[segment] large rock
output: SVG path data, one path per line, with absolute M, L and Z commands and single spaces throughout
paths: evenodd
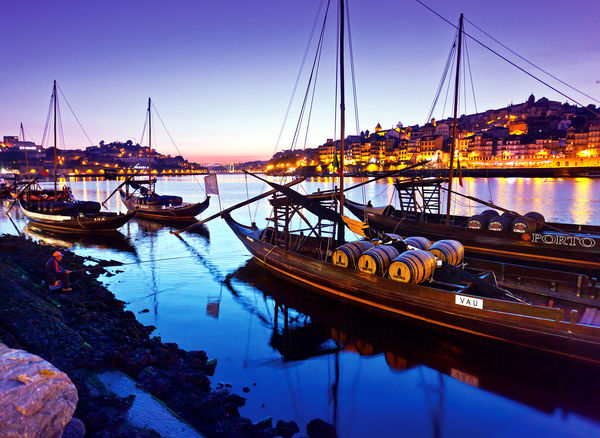
M 309 438 L 337 438 L 337 434 L 336 430 L 334 426 L 320 419 L 312 419 L 308 424 L 306 428 Z
M 76 407 L 78 400 L 77 390 L 66 374 L 41 358 L 21 350 L 13 350 L 0 343 L 0 437 L 5 438 L 33 438 L 38 437 L 49 438 L 60 437 L 64 428 L 71 419 Z

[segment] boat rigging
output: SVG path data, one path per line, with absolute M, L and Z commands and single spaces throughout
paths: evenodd
M 147 182 L 134 179 L 138 174 L 126 178 L 109 197 L 109 198 L 118 190 L 122 201 L 129 211 L 135 211 L 140 217 L 158 221 L 177 223 L 187 223 L 195 221 L 195 217 L 208 208 L 210 199 L 208 194 L 204 201 L 196 203 L 185 203 L 180 196 L 170 195 L 158 195 L 155 190 L 155 180 L 152 176 L 152 102 L 149 97 L 146 115 L 146 120 L 148 124 L 148 177 Z M 134 189 L 131 193 L 129 188 Z M 125 185 L 125 190 L 121 189 Z
M 57 133 L 59 107 L 58 103 L 57 84 L 54 80 L 51 101 L 51 109 L 53 109 L 54 167 L 53 190 L 42 189 L 41 187 L 33 188 L 37 182 L 37 178 L 29 182 L 16 196 L 16 201 L 27 218 L 39 228 L 58 232 L 77 233 L 92 233 L 113 232 L 122 226 L 134 216 L 136 212 L 130 212 L 126 214 L 100 211 L 100 203 L 91 201 L 79 201 L 74 198 L 69 187 L 66 186 L 58 190 L 57 168 L 58 162 L 57 152 L 58 148 Z
M 430 326 L 478 337 L 497 340 L 576 358 L 600 362 L 600 310 L 594 294 L 582 301 L 560 292 L 556 299 L 534 294 L 536 288 L 519 288 L 519 283 L 510 281 L 515 272 L 520 272 L 519 279 L 531 275 L 531 268 L 502 264 L 506 274 L 499 280 L 486 269 L 474 269 L 464 265 L 464 245 L 446 236 L 433 244 L 416 229 L 412 237 L 402 238 L 393 232 L 374 234 L 370 224 L 350 220 L 342 215 L 343 190 L 315 193 L 305 196 L 290 188 L 260 178 L 278 192 L 270 201 L 273 208 L 270 226 L 260 229 L 254 224 L 246 226 L 234 220 L 230 211 L 222 214 L 227 224 L 257 261 L 267 269 L 303 285 L 315 293 L 330 297 L 349 305 L 403 319 L 412 319 Z M 343 239 L 345 226 L 370 239 L 348 242 Z M 292 229 L 293 217 L 300 218 L 302 228 Z M 342 97 L 339 114 L 343 122 L 344 107 Z M 343 18 L 345 0 L 341 0 L 339 10 Z M 341 53 L 339 71 L 343 71 L 343 57 Z M 589 288 L 590 283 L 583 280 L 582 284 Z M 565 282 L 574 279 L 566 275 Z

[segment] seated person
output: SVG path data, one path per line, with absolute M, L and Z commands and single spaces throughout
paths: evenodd
M 69 274 L 71 271 L 62 268 L 59 263 L 64 256 L 57 250 L 48 261 L 45 266 L 44 272 L 45 274 L 45 279 L 50 289 L 55 290 L 62 287 L 62 291 L 67 292 L 72 290 L 69 284 Z

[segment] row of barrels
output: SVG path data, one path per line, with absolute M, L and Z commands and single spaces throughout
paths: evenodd
M 460 242 L 453 240 L 441 240 L 434 243 L 423 237 L 411 237 L 404 239 L 395 235 L 386 235 L 390 238 L 389 243 L 377 245 L 370 241 L 365 240 L 361 241 L 349 242 L 337 248 L 334 252 L 332 261 L 334 265 L 358 270 L 365 273 L 381 276 L 386 276 L 394 280 L 405 283 L 416 284 L 426 281 L 432 278 L 439 260 L 455 266 L 463 262 L 464 254 L 464 247 Z M 398 248 L 409 248 L 402 252 Z M 402 247 L 396 243 L 403 243 Z
M 467 222 L 467 228 L 477 230 L 482 230 L 486 229 L 490 231 L 511 231 L 517 233 L 533 233 L 537 231 L 541 231 L 544 227 L 545 223 L 545 219 L 543 215 L 537 212 L 529 212 L 522 216 L 511 212 L 504 212 L 500 216 L 496 210 L 486 210 L 479 214 L 470 217 Z

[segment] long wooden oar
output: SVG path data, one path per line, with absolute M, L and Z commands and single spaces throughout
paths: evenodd
M 392 171 L 386 174 L 375 177 L 344 189 L 344 192 L 360 187 L 385 178 L 389 178 L 398 176 L 407 171 L 415 168 L 420 167 L 430 162 L 430 160 L 424 160 L 396 171 Z M 329 190 L 325 191 L 321 191 L 320 193 L 324 193 L 337 192 L 337 190 Z
M 122 183 L 102 202 L 102 206 L 106 208 L 105 203 L 122 187 L 126 184 L 130 182 L 133 177 L 137 176 L 140 172 L 139 170 L 138 172 L 132 175 L 126 177 L 123 183 Z
M 178 235 L 184 232 L 192 229 L 209 221 L 219 217 L 234 210 L 252 203 L 269 196 L 277 192 L 277 190 L 271 190 L 230 207 L 223 210 L 209 217 L 195 223 L 187 227 L 177 231 L 171 231 L 172 234 Z M 307 177 L 301 177 L 290 182 L 284 185 L 284 187 L 290 187 L 298 184 L 304 181 Z

